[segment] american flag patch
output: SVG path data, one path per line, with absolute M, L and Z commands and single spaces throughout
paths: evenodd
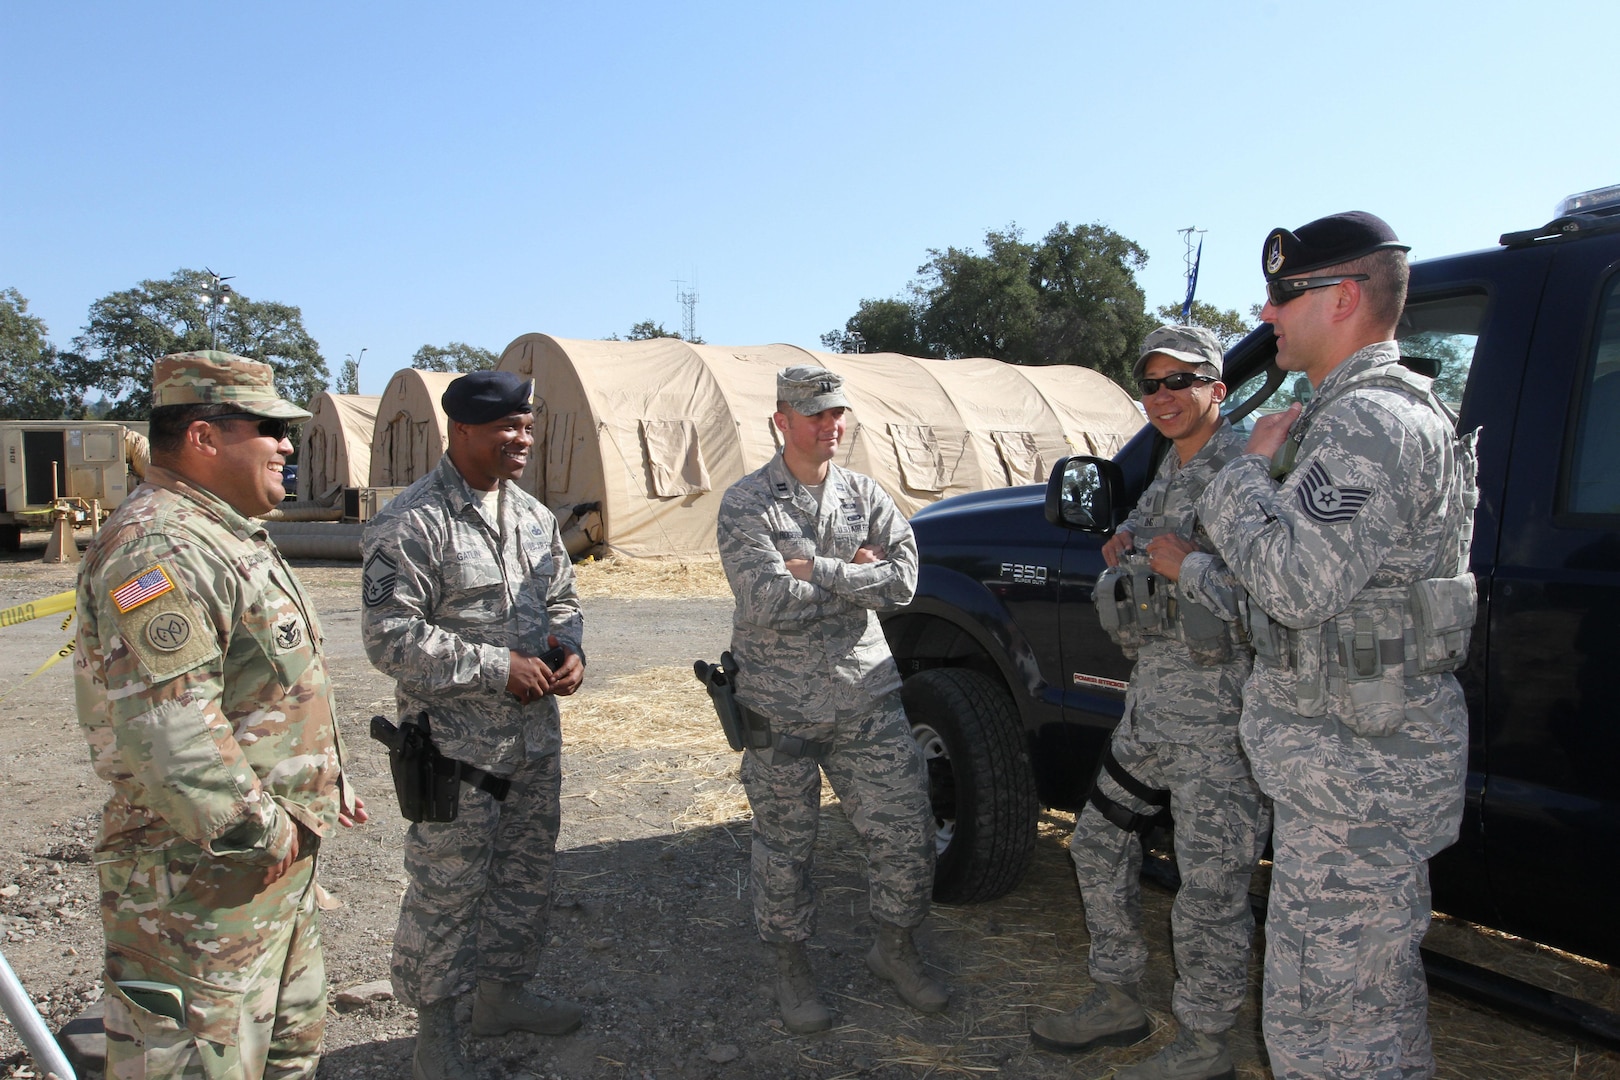
M 111 598 L 119 613 L 123 614 L 144 603 L 173 589 L 175 585 L 161 566 L 156 566 L 112 592 Z

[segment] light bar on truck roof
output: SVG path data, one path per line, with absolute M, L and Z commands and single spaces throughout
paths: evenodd
M 1620 207 L 1620 185 L 1612 185 L 1568 196 L 1559 205 L 1556 213 L 1559 217 L 1580 213 L 1588 213 L 1611 208 Z

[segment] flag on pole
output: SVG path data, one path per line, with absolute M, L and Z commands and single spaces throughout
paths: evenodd
M 1186 296 L 1181 311 L 1181 321 L 1185 324 L 1190 322 L 1199 266 L 1201 260 L 1202 238 L 1200 239 L 1193 265 L 1188 275 L 1188 283 Z

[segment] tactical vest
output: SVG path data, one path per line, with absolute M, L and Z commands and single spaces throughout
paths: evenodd
M 1147 523 L 1131 529 L 1135 550 L 1126 553 L 1118 565 L 1105 569 L 1095 584 L 1093 596 L 1103 629 L 1133 661 L 1144 644 L 1156 637 L 1182 642 L 1195 662 L 1206 666 L 1230 663 L 1239 652 L 1248 649 L 1245 631 L 1239 622 L 1227 622 L 1201 604 L 1178 594 L 1176 583 L 1152 572 L 1144 548 L 1151 539 L 1177 531 L 1162 523 L 1170 485 L 1151 485 L 1138 511 Z M 1233 442 L 1213 455 L 1213 471 L 1217 472 L 1242 451 L 1242 445 Z M 1195 525 L 1192 540 L 1203 551 L 1211 551 L 1211 546 Z
M 1294 630 L 1272 620 L 1256 604 L 1244 603 L 1244 619 L 1257 656 L 1296 673 L 1296 708 L 1303 717 L 1323 716 L 1333 698 L 1347 699 L 1352 710 L 1340 719 L 1359 735 L 1389 735 L 1404 721 L 1407 678 L 1453 671 L 1464 663 L 1477 610 L 1477 587 L 1468 566 L 1477 496 L 1477 448 L 1480 429 L 1457 434 L 1458 416 L 1433 394 L 1431 381 L 1392 362 L 1349 378 L 1328 398 L 1318 399 L 1312 413 L 1343 393 L 1364 387 L 1387 387 L 1424 404 L 1446 420 L 1453 433 L 1455 498 L 1448 500 L 1446 534 L 1454 539 L 1438 551 L 1429 576 L 1406 587 L 1364 588 L 1344 610 L 1318 626 Z M 1309 420 L 1292 431 L 1284 449 L 1297 452 Z M 1293 452 L 1278 454 L 1282 477 L 1293 467 Z

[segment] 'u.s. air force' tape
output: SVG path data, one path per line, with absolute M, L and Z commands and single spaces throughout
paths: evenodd
M 69 590 L 55 595 L 0 610 L 0 629 L 50 615 L 72 610 L 75 605 L 75 591 Z

